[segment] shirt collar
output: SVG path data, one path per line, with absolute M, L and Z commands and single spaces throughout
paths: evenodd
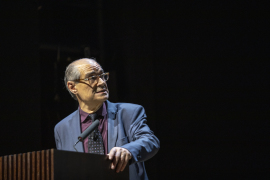
M 104 101 L 102 105 L 96 112 L 98 116 L 101 116 L 105 117 L 106 113 L 107 114 L 106 104 Z M 80 119 L 81 123 L 85 122 L 85 121 L 89 115 L 89 113 L 84 112 L 80 107 L 79 105 L 79 107 Z

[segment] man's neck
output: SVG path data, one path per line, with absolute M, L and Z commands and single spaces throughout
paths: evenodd
M 79 105 L 81 109 L 85 112 L 90 114 L 94 113 L 102 106 L 103 102 L 97 103 L 96 104 L 92 103 L 90 105 L 88 104 L 82 103 L 84 102 L 79 102 Z

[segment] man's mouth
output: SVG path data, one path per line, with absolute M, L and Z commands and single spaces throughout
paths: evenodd
M 106 92 L 108 91 L 104 89 L 104 90 L 97 91 L 96 93 L 101 93 Z

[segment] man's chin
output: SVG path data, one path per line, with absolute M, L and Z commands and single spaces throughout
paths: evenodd
M 109 99 L 109 95 L 107 94 L 108 95 L 103 95 L 103 96 L 96 98 L 99 100 L 104 102 L 105 101 Z

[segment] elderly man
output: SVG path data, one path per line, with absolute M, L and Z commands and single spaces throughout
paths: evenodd
M 77 150 L 80 152 L 102 154 L 106 154 L 112 162 L 111 168 L 119 172 L 124 170 L 127 164 L 129 164 L 130 180 L 143 180 L 148 179 L 143 162 L 156 154 L 159 148 L 159 141 L 146 124 L 146 115 L 143 107 L 139 105 L 124 103 L 113 103 L 108 101 L 109 91 L 106 82 L 109 77 L 109 73 L 105 73 L 100 65 L 95 60 L 86 58 L 77 60 L 71 63 L 66 69 L 64 81 L 67 88 L 72 97 L 78 101 L 79 105 L 78 109 L 57 124 L 54 129 L 56 145 L 57 149 L 61 150 L 74 151 L 73 144 L 78 141 L 78 136 L 97 118 L 100 120 L 98 128 L 86 138 L 82 144 L 78 144 Z

